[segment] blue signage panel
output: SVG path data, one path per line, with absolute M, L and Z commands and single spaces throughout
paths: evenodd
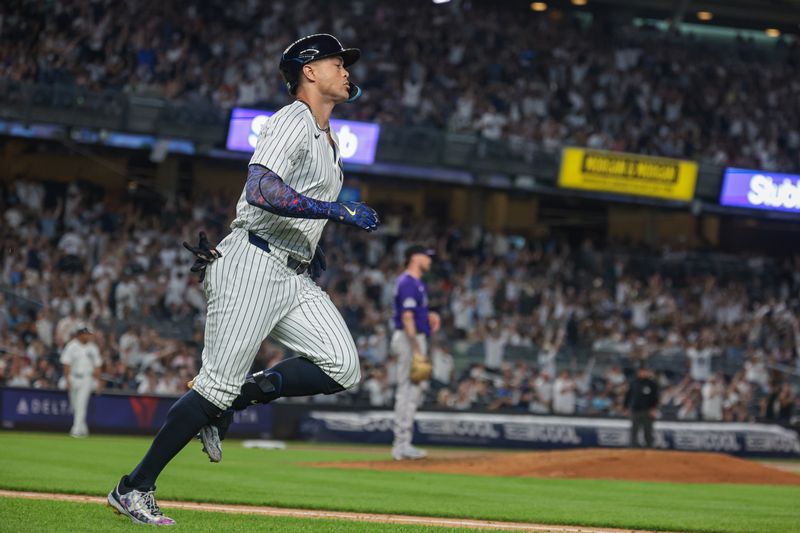
M 771 211 L 789 212 L 800 214 L 800 175 L 769 172 L 768 171 L 727 168 L 723 176 L 723 183 L 719 201 L 721 205 Z
M 130 432 L 155 432 L 163 423 L 169 410 L 178 398 L 116 394 L 91 395 L 87 416 L 87 422 L 91 430 Z M 0 393 L 2 408 L 2 424 L 4 428 L 13 428 L 19 425 L 58 428 L 68 428 L 72 423 L 73 414 L 66 391 L 60 391 L 17 388 L 1 388 Z M 272 405 L 257 405 L 235 414 L 235 421 L 230 430 L 230 435 L 243 434 L 251 435 L 262 434 L 270 434 L 272 430 Z
M 330 123 L 333 130 L 337 133 L 342 161 L 349 163 L 370 164 L 374 162 L 380 131 L 379 124 L 332 119 Z M 254 151 L 259 134 L 264 123 L 274 112 L 264 110 L 245 108 L 234 108 L 231 113 L 229 124 L 226 146 L 227 150 L 246 152 L 250 153 Z

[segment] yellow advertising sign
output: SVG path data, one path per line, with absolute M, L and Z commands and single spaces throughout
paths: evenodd
M 698 170 L 697 164 L 691 161 L 571 147 L 563 148 L 559 180 L 560 187 L 686 201 L 693 199 Z

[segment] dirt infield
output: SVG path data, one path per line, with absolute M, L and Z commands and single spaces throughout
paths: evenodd
M 494 453 L 448 458 L 430 458 L 418 461 L 399 462 L 391 461 L 370 461 L 323 463 L 314 463 L 315 467 L 357 468 L 396 471 L 418 471 L 495 476 L 626 480 L 668 482 L 800 485 L 800 475 L 757 463 L 718 453 L 615 449 L 586 449 L 563 451 L 510 453 Z
M 523 531 L 543 533 L 653 533 L 641 530 L 536 524 L 467 519 L 347 512 L 297 509 L 242 505 L 165 501 L 160 501 L 161 506 L 166 509 L 172 508 L 206 512 L 216 512 L 272 516 L 285 516 L 299 518 L 326 519 L 378 523 L 386 523 L 410 525 L 502 531 Z M 4 490 L 0 489 L 0 497 L 7 497 L 80 503 L 107 504 L 106 497 Z

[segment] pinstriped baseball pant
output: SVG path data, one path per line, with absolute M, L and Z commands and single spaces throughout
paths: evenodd
M 236 228 L 217 247 L 223 256 L 207 267 L 204 289 L 208 302 L 208 308 L 201 368 L 192 388 L 222 410 L 229 407 L 237 396 L 262 342 L 268 336 L 316 364 L 329 376 L 347 390 L 360 381 L 360 366 L 355 343 L 341 315 L 325 292 L 306 274 L 298 275 L 286 266 L 286 253 L 274 247 L 269 253 L 249 243 L 247 230 Z

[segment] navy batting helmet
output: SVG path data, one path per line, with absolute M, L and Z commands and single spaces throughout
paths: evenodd
M 300 74 L 303 65 L 324 58 L 338 56 L 342 57 L 345 69 L 360 59 L 360 49 L 354 48 L 344 48 L 338 39 L 330 34 L 321 33 L 307 36 L 296 41 L 287 47 L 282 54 L 279 68 L 284 78 L 289 93 L 293 95 L 296 93 L 300 78 Z M 349 98 L 346 102 L 353 102 L 361 96 L 362 90 L 350 80 Z

